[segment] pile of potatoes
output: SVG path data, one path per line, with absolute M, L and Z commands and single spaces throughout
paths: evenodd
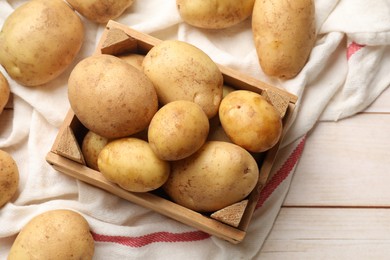
M 133 4 L 133 0 L 120 0 L 116 1 L 98 0 L 83 1 L 79 0 L 32 0 L 18 7 L 6 20 L 0 33 L 0 63 L 14 80 L 25 86 L 38 86 L 49 82 L 61 75 L 75 59 L 82 46 L 84 38 L 84 27 L 79 15 L 91 21 L 103 24 L 122 15 Z M 252 29 L 254 42 L 261 68 L 266 75 L 283 79 L 289 79 L 295 77 L 302 69 L 308 60 L 316 39 L 315 16 L 314 0 L 299 0 L 295 1 L 281 0 L 256 1 L 252 0 L 215 0 L 211 1 L 195 0 L 176 0 L 177 9 L 184 22 L 203 29 L 222 29 L 234 26 L 252 16 Z
M 176 40 L 166 40 L 151 48 L 146 55 L 130 54 L 115 56 L 107 54 L 97 54 L 80 61 L 71 72 L 68 83 L 68 96 L 71 107 L 82 124 L 89 130 L 83 140 L 81 148 L 87 165 L 100 172 L 110 181 L 131 192 L 147 192 L 162 188 L 173 201 L 190 209 L 200 212 L 213 212 L 240 201 L 249 195 L 256 185 L 259 177 L 259 167 L 253 155 L 262 153 L 273 147 L 279 140 L 282 133 L 282 120 L 278 111 L 259 94 L 250 91 L 234 89 L 224 85 L 224 78 L 219 68 L 207 54 L 198 48 L 188 43 Z
M 204 29 L 222 29 L 234 26 L 252 16 L 251 22 L 254 41 L 260 65 L 264 73 L 269 76 L 284 79 L 289 79 L 293 78 L 302 70 L 308 59 L 315 42 L 316 38 L 315 11 L 314 0 L 297 0 L 293 1 L 285 0 L 215 0 L 211 1 L 195 0 L 176 0 L 178 11 L 183 20 L 190 25 Z

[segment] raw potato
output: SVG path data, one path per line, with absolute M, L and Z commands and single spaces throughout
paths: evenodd
M 144 55 L 132 53 L 128 54 L 117 56 L 131 65 L 135 67 L 141 71 L 143 70 L 142 65 L 144 57 Z
M 98 157 L 98 156 L 100 152 L 103 148 L 109 141 L 107 138 L 100 136 L 95 133 L 91 131 L 88 131 L 88 132 L 84 138 L 82 144 L 82 153 L 87 165 L 88 166 L 93 169 L 99 171 L 97 163 Z
M 176 3 L 180 15 L 185 22 L 196 27 L 208 29 L 218 29 L 227 28 L 239 23 L 249 17 L 252 13 L 253 7 L 255 0 L 213 0 L 209 1 L 199 0 L 177 0 Z
M 35 260 L 48 259 L 65 260 L 80 259 L 87 260 L 92 259 L 94 252 L 94 241 L 89 228 L 89 224 L 82 215 L 73 211 L 64 209 L 62 210 L 51 210 L 40 214 L 31 219 L 22 229 L 16 238 L 12 246 L 8 256 L 8 260 L 17 260 L 24 259 Z
M 170 166 L 168 162 L 160 159 L 156 156 L 147 142 L 136 138 L 122 138 L 108 143 L 101 151 L 98 158 L 98 166 L 102 174 L 110 181 L 117 184 L 124 189 L 133 192 L 145 192 L 157 189 L 164 184 L 168 177 L 170 172 Z
M 234 143 L 252 152 L 263 152 L 273 147 L 280 139 L 282 132 L 282 121 L 279 112 L 260 95 L 254 92 L 243 90 L 237 90 L 227 95 L 222 101 L 219 110 L 219 116 L 222 126 L 229 137 Z
M 72 63 L 79 51 L 82 45 L 84 37 L 84 30 L 83 25 L 78 15 L 62 0 L 31 0 L 20 6 L 7 18 L 0 33 L 0 63 L 7 71 L 12 78 L 21 84 L 27 86 L 35 86 L 47 83 L 57 77 Z
M 5 78 L 1 72 L 0 73 L 0 114 L 1 114 L 4 108 L 8 101 L 10 94 L 10 90 L 8 82 Z
M 77 11 L 82 15 L 88 19 L 94 22 L 99 23 L 106 23 L 110 20 L 117 18 L 129 7 L 133 4 L 133 0 L 115 0 L 117 1 L 109 0 L 67 0 L 68 3 Z
M 256 185 L 258 180 L 259 172 L 257 164 L 253 157 L 244 149 L 234 144 L 225 142 L 211 141 L 206 143 L 203 147 L 193 155 L 182 160 L 172 162 L 171 174 L 167 181 L 163 187 L 172 200 L 178 204 L 198 212 L 213 212 L 240 201 L 249 195 Z
M 143 63 L 143 69 L 145 73 L 152 81 L 156 89 L 159 100 L 163 105 L 176 100 L 188 100 L 200 105 L 205 112 L 208 118 L 212 118 L 217 112 L 222 96 L 223 77 L 218 67 L 208 55 L 196 47 L 188 43 L 174 40 L 166 40 L 152 48 L 145 57 Z
M 101 136 L 111 139 L 125 137 L 139 132 L 143 130 L 149 125 L 150 121 L 158 109 L 158 101 L 156 92 L 152 83 L 144 73 L 117 57 L 110 55 L 101 54 L 88 57 L 77 64 L 70 75 L 68 83 L 68 97 L 72 108 L 79 120 L 90 130 Z
M 19 184 L 19 173 L 17 165 L 11 155 L 4 151 L 0 149 L 0 208 L 13 198 L 12 197 L 16 194 Z
M 148 137 L 149 142 L 152 149 L 158 157 L 164 160 L 178 160 L 189 156 L 197 151 L 206 141 L 209 130 L 209 119 L 200 106 L 190 101 L 182 100 L 177 100 L 169 103 L 162 107 L 154 116 L 149 126 Z
M 307 62 L 316 39 L 315 14 L 314 0 L 297 0 L 293 1 L 285 0 L 269 0 L 267 1 L 256 1 L 254 6 L 252 20 L 252 27 L 256 49 L 261 67 L 265 74 L 285 79 L 289 79 L 295 77 L 301 70 Z

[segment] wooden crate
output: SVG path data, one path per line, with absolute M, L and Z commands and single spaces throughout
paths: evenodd
M 236 244 L 243 240 L 261 192 L 266 183 L 277 153 L 280 142 L 267 152 L 262 160 L 258 162 L 260 175 L 257 185 L 250 195 L 244 200 L 213 214 L 202 214 L 176 204 L 157 191 L 142 193 L 129 192 L 106 180 L 101 173 L 86 166 L 79 146 L 88 130 L 80 122 L 71 109 L 60 128 L 52 148 L 47 155 L 46 159 L 56 170 L 109 192 L 129 201 L 152 210 L 210 234 Z M 101 53 L 115 55 L 130 53 L 146 54 L 152 47 L 162 41 L 155 38 L 136 31 L 111 20 L 106 26 L 96 50 L 96 54 Z M 284 134 L 291 120 L 297 97 L 285 91 L 266 84 L 244 74 L 226 67 L 218 65 L 223 75 L 225 84 L 235 88 L 249 90 L 263 95 L 272 104 L 277 108 L 283 118 Z

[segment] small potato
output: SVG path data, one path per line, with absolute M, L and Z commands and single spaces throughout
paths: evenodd
M 170 164 L 167 162 L 158 158 L 154 153 L 147 142 L 136 138 L 122 138 L 109 143 L 103 148 L 98 157 L 98 167 L 101 173 L 110 181 L 117 184 L 124 189 L 133 192 L 145 192 L 157 189 L 164 184 L 168 177 L 170 172 Z
M 253 7 L 255 0 L 214 0 L 210 1 L 198 0 L 176 0 L 177 7 L 180 15 L 185 22 L 196 27 L 208 29 L 218 29 L 227 28 L 239 23 L 249 17 L 252 13 Z
M 256 1 L 254 6 L 252 20 L 252 27 L 256 49 L 261 67 L 265 74 L 285 79 L 289 79 L 295 77 L 301 70 L 307 62 L 316 39 L 315 12 L 314 0 L 297 0 L 293 1 L 285 0 L 269 0 L 267 1 Z
M 87 166 L 88 166 L 93 169 L 98 171 L 97 159 L 100 152 L 103 148 L 109 141 L 107 138 L 100 136 L 95 133 L 91 131 L 88 131 L 88 132 L 84 138 L 82 144 L 82 153 L 86 162 Z
M 4 108 L 8 101 L 10 94 L 10 90 L 8 82 L 5 78 L 1 72 L 0 73 L 0 114 L 1 114 Z
M 222 101 L 219 110 L 219 117 L 223 128 L 231 140 L 236 144 L 252 152 L 263 152 L 273 147 L 280 139 L 282 132 L 282 121 L 278 111 L 259 94 L 250 91 L 242 90 L 237 90 L 227 95 Z
M 62 210 L 51 210 L 40 214 L 31 219 L 22 229 L 16 238 L 12 246 L 7 259 L 12 260 L 28 259 L 31 260 L 50 259 L 63 260 L 81 259 L 86 260 L 92 259 L 94 254 L 94 241 L 87 220 L 81 215 L 73 211 L 64 209 Z
M 209 131 L 209 122 L 207 116 L 200 106 L 190 101 L 182 100 L 178 100 L 169 103 L 162 107 L 154 116 L 149 126 L 148 139 L 151 147 L 158 157 L 164 160 L 170 160 L 170 161 L 182 159 L 189 156 L 197 151 L 205 142 Z
M 19 184 L 19 173 L 17 165 L 11 155 L 4 151 L 0 149 L 0 208 L 13 198 L 12 197 L 16 194 Z
M 30 0 L 18 7 L 6 20 L 0 33 L 0 63 L 12 78 L 21 84 L 27 86 L 35 86 L 44 84 L 56 78 L 73 62 L 81 47 L 84 39 L 84 30 L 83 25 L 78 15 L 62 0 Z
M 218 67 L 208 55 L 198 48 L 188 43 L 175 40 L 167 40 L 153 47 L 146 55 L 143 62 L 143 70 L 153 83 L 156 89 L 159 100 L 163 105 L 176 100 L 186 100 L 191 101 L 201 106 L 205 112 L 209 119 L 217 114 L 219 105 L 222 98 L 222 93 L 223 77 Z
M 127 62 L 128 63 L 141 71 L 143 70 L 142 66 L 143 60 L 145 56 L 140 54 L 139 54 L 132 53 L 128 54 L 117 56 L 121 59 Z
M 244 149 L 232 143 L 213 141 L 209 141 L 199 150 L 193 155 L 182 160 L 171 162 L 172 170 L 169 178 L 163 187 L 172 200 L 178 204 L 198 212 L 213 212 L 240 201 L 249 195 L 256 185 L 259 174 L 258 165 L 252 156 Z
M 90 130 L 101 136 L 111 139 L 126 137 L 142 131 L 147 127 L 158 108 L 158 101 L 156 92 L 154 86 L 147 76 L 143 73 L 119 58 L 111 55 L 102 54 L 88 57 L 77 64 L 71 72 L 68 83 L 68 96 L 70 104 L 75 114 L 82 123 Z
M 133 4 L 133 0 L 115 0 L 117 1 L 109 0 L 67 0 L 68 3 L 77 11 L 82 15 L 87 18 L 87 19 L 97 23 L 101 23 L 105 24 L 110 20 L 112 20 L 118 17 L 129 7 Z

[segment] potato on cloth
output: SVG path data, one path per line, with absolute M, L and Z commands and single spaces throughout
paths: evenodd
M 0 208 L 14 197 L 18 189 L 19 183 L 19 170 L 17 165 L 15 161 L 12 156 L 8 153 L 0 149 Z
M 10 90 L 8 82 L 5 78 L 4 76 L 0 71 L 0 114 L 1 114 L 8 101 L 10 94 Z
M 88 19 L 94 22 L 104 24 L 111 20 L 118 18 L 123 12 L 133 4 L 134 0 L 114 0 L 116 1 L 110 0 L 67 0 L 68 3 L 78 12 Z
M 29 220 L 46 210 L 66 208 L 81 212 L 89 222 L 95 242 L 94 259 L 114 260 L 119 259 L 211 259 L 215 260 L 236 259 L 255 259 L 270 256 L 265 248 L 270 245 L 270 232 L 278 216 L 295 173 L 299 173 L 299 158 L 306 156 L 304 152 L 309 141 L 307 133 L 315 128 L 318 121 L 333 121 L 352 116 L 368 107 L 390 84 L 388 73 L 390 67 L 389 50 L 390 19 L 387 0 L 340 0 L 316 1 L 317 38 L 307 63 L 294 79 L 282 79 L 267 76 L 260 67 L 254 45 L 250 18 L 232 27 L 219 30 L 200 29 L 185 23 L 179 15 L 175 1 L 140 0 L 134 1 L 130 12 L 126 12 L 115 20 L 121 23 L 162 40 L 176 39 L 188 42 L 203 50 L 217 63 L 298 95 L 294 117 L 283 139 L 271 173 L 273 184 L 266 186 L 266 195 L 258 203 L 244 241 L 235 245 L 135 204 L 70 177 L 52 168 L 45 160 L 66 114 L 70 106 L 67 95 L 68 77 L 74 67 L 69 67 L 59 77 L 42 87 L 27 88 L 13 79 L 1 65 L 0 70 L 7 79 L 13 95 L 12 107 L 0 115 L 0 148 L 11 152 L 18 164 L 20 179 L 18 198 L 0 208 L 0 259 L 6 259 L 18 234 Z M 73 64 L 93 54 L 105 25 L 98 24 L 81 17 L 86 34 L 82 48 Z M 0 0 L 0 24 L 4 25 L 7 17 L 21 5 L 33 0 Z M 337 257 L 348 252 L 331 251 Z M 382 163 L 387 162 L 387 157 L 383 157 Z M 300 253 L 289 251 L 288 255 Z M 374 251 L 379 255 L 382 251 Z M 276 254 L 284 253 L 278 250 Z
M 88 223 L 84 217 L 75 211 L 64 209 L 45 211 L 31 219 L 22 229 L 16 238 L 12 246 L 7 259 L 9 260 L 32 259 L 30 260 L 49 259 L 67 260 L 78 259 L 89 260 L 93 258 L 94 252 L 94 241 Z
M 84 26 L 78 15 L 62 0 L 31 0 L 21 5 L 11 14 L 6 19 L 0 32 L 0 63 L 11 77 L 22 85 L 29 86 L 38 86 L 49 82 L 56 78 L 67 69 L 69 65 L 73 62 L 79 52 L 84 40 Z

